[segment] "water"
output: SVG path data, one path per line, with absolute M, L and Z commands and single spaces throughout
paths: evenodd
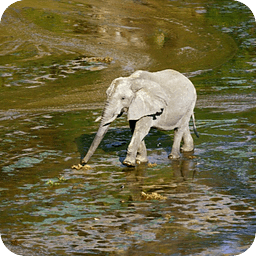
M 0 221 L 3 240 L 14 252 L 47 255 L 235 255 L 246 250 L 252 243 L 255 233 L 255 177 L 256 141 L 255 49 L 256 45 L 255 20 L 248 8 L 236 1 L 182 1 L 110 1 L 105 4 L 81 1 L 44 1 L 45 5 L 29 1 L 18 2 L 7 11 L 1 24 L 1 76 L 0 129 L 1 212 Z M 142 165 L 133 169 L 121 165 L 131 136 L 125 117 L 116 120 L 89 163 L 90 167 L 85 170 L 71 169 L 87 151 L 98 127 L 95 119 L 101 115 L 105 97 L 105 90 L 115 77 L 128 75 L 139 68 L 150 70 L 173 68 L 185 73 L 195 85 L 198 93 L 198 99 L 195 111 L 197 128 L 200 134 L 200 139 L 195 138 L 195 153 L 183 154 L 180 160 L 171 161 L 167 157 L 171 150 L 172 133 L 152 130 L 146 138 L 150 165 Z M 141 195 L 142 191 L 149 194 L 155 192 L 163 196 L 163 200 L 146 200 Z

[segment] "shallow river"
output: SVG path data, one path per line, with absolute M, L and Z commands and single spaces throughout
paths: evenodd
M 256 231 L 255 223 L 256 133 L 256 76 L 256 26 L 254 17 L 247 7 L 236 1 L 213 1 L 193 0 L 188 1 L 162 0 L 93 1 L 88 0 L 52 1 L 23 0 L 12 5 L 4 14 L 0 27 L 0 167 L 1 178 L 0 195 L 1 201 L 0 232 L 5 243 L 14 252 L 25 255 L 234 255 L 244 252 L 252 244 Z M 194 136 L 195 146 L 194 153 L 182 155 L 182 159 L 170 161 L 167 157 L 171 150 L 173 133 L 151 130 L 146 139 L 150 164 L 129 168 L 122 165 L 131 136 L 125 116 L 116 120 L 89 163 L 90 167 L 84 170 L 71 169 L 72 165 L 77 164 L 87 151 L 98 127 L 95 119 L 100 116 L 104 103 L 106 89 L 114 78 L 128 75 L 138 69 L 154 71 L 168 68 L 176 69 L 188 76 L 197 88 L 198 98 L 195 110 L 196 122 L 200 138 Z M 140 193 L 150 194 L 155 191 L 161 198 L 150 200 Z

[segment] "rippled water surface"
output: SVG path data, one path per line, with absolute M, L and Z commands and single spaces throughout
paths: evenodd
M 237 1 L 153 1 L 84 1 L 23 1 L 13 4 L 5 13 L 0 24 L 0 167 L 1 179 L 0 194 L 1 200 L 0 231 L 7 246 L 20 255 L 226 255 L 236 255 L 245 251 L 252 244 L 255 235 L 256 115 L 255 73 L 256 69 L 256 44 L 255 19 L 247 7 Z M 195 111 L 197 128 L 201 138 L 194 137 L 195 153 L 183 154 L 181 159 L 171 161 L 167 157 L 171 150 L 173 133 L 151 130 L 146 139 L 150 164 L 129 168 L 122 165 L 131 136 L 125 116 L 116 120 L 90 161 L 88 169 L 78 170 L 72 168 L 87 151 L 99 125 L 94 119 L 100 116 L 104 103 L 106 89 L 113 78 L 130 75 L 134 70 L 141 69 L 153 71 L 172 67 L 182 72 L 190 78 L 197 89 L 198 99 Z M 157 193 L 161 198 L 153 200 L 144 197 L 142 193 Z

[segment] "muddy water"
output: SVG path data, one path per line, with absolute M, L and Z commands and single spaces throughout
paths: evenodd
M 256 45 L 255 20 L 246 6 L 234 1 L 123 1 L 96 2 L 92 1 L 50 1 L 38 2 L 25 0 L 15 4 L 6 11 L 1 23 L 0 121 L 0 160 L 1 234 L 6 244 L 14 251 L 21 254 L 26 250 L 39 255 L 156 255 L 236 255 L 246 250 L 253 241 L 255 233 L 256 109 L 255 81 L 256 62 L 255 49 Z M 105 97 L 104 90 L 115 77 L 128 75 L 136 69 L 156 70 L 165 68 L 173 68 L 185 73 L 195 84 L 198 94 L 198 101 L 195 111 L 200 139 L 195 138 L 196 148 L 194 154 L 183 154 L 180 160 L 173 161 L 166 159 L 171 149 L 172 133 L 152 130 L 146 139 L 150 164 L 127 169 L 121 163 L 131 136 L 125 117 L 116 120 L 90 162 L 90 168 L 83 170 L 72 169 L 88 149 L 99 124 L 93 121 L 100 115 Z M 141 195 L 142 191 L 149 194 L 155 192 L 164 197 L 160 200 L 146 200 Z

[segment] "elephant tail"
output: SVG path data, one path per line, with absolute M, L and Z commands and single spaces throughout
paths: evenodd
M 199 133 L 197 131 L 195 123 L 195 118 L 194 113 L 192 113 L 193 127 L 194 132 L 197 137 L 199 138 Z

